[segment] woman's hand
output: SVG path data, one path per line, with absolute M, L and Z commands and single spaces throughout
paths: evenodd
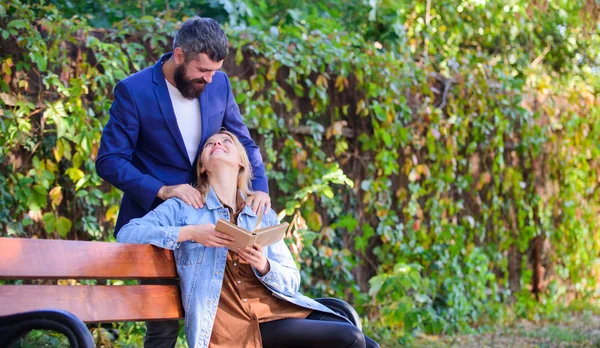
M 256 191 L 246 199 L 246 205 L 251 206 L 252 211 L 257 215 L 261 209 L 264 213 L 266 208 L 267 210 L 271 208 L 271 201 L 270 197 L 266 192 Z
M 247 247 L 244 249 L 238 249 L 237 254 L 238 252 L 239 257 L 247 262 L 256 269 L 261 276 L 263 276 L 269 272 L 270 266 L 268 261 L 262 252 L 262 247 L 258 244 L 254 243 L 253 247 Z
M 234 238 L 224 233 L 219 232 L 215 230 L 215 224 L 199 224 L 197 225 L 190 225 L 182 227 L 179 234 L 178 242 L 191 240 L 208 247 L 227 247 L 234 242 Z

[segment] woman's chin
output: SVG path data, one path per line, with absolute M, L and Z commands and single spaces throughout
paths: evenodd
M 234 169 L 239 167 L 238 161 L 236 161 L 230 157 L 225 153 L 219 153 L 215 154 L 212 154 L 209 158 L 205 166 L 209 171 L 211 168 L 215 169 L 226 168 L 230 168 Z

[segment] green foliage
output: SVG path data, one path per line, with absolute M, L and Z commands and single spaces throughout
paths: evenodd
M 562 1 L 543 4 L 519 1 L 479 1 L 439 2 L 355 1 L 333 2 L 279 0 L 274 2 L 214 1 L 171 1 L 123 1 L 121 8 L 102 2 L 53 1 L 56 7 L 15 2 L 0 7 L 0 47 L 18 47 L 1 53 L 0 70 L 2 97 L 0 152 L 0 214 L 5 234 L 102 240 L 109 238 L 118 208 L 119 192 L 104 183 L 95 175 L 94 162 L 115 82 L 151 64 L 167 47 L 180 19 L 195 8 L 224 22 L 232 46 L 226 67 L 244 118 L 263 148 L 267 170 L 282 218 L 290 220 L 295 229 L 288 243 L 300 262 L 306 294 L 348 298 L 364 316 L 367 331 L 393 344 L 407 341 L 416 333 L 450 333 L 495 323 L 511 316 L 530 317 L 552 314 L 569 289 L 579 297 L 594 296 L 598 248 L 600 159 L 600 35 L 592 1 Z M 111 31 L 95 30 L 91 26 L 111 27 Z M 538 301 L 530 291 L 539 288 Z
M 33 330 L 24 337 L 21 338 L 14 343 L 14 348 L 26 348 L 35 347 L 46 348 L 64 346 L 68 346 L 69 342 L 67 337 L 61 334 L 52 331 L 42 330 Z

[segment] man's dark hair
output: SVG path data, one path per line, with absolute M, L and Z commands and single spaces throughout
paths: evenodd
M 210 18 L 203 18 L 196 16 L 189 19 L 183 23 L 175 35 L 173 43 L 173 49 L 180 47 L 185 55 L 186 60 L 191 59 L 196 59 L 200 53 L 205 53 L 212 61 L 217 62 L 221 61 L 227 56 L 229 47 L 227 37 L 218 22 Z

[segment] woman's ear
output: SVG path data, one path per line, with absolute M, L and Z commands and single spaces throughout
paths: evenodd
M 206 172 L 206 169 L 203 167 L 201 167 L 200 170 L 200 174 L 202 174 Z

